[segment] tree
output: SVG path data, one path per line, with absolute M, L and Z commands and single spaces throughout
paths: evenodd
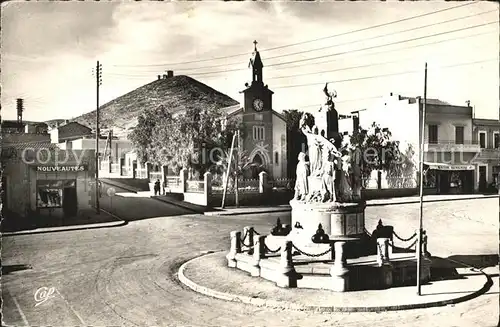
M 146 112 L 139 117 L 138 124 L 129 137 L 132 141 L 140 159 L 144 162 L 149 162 L 160 165 L 168 165 L 177 173 L 183 168 L 191 168 L 201 175 L 214 164 L 209 155 L 216 149 L 227 150 L 233 135 L 238 129 L 242 129 L 241 123 L 233 119 L 226 120 L 221 110 L 215 107 L 209 107 L 201 109 L 197 107 L 188 107 L 182 112 L 172 116 L 165 107 L 161 106 L 154 110 Z
M 394 188 L 410 188 L 415 187 L 416 183 L 416 165 L 414 160 L 415 152 L 412 145 L 408 143 L 405 153 L 401 153 L 399 158 L 391 164 L 387 175 L 389 187 Z
M 351 151 L 356 147 L 360 148 L 362 153 L 361 176 L 363 182 L 362 186 L 366 187 L 368 181 L 373 171 L 390 171 L 402 163 L 402 156 L 399 150 L 399 141 L 392 140 L 392 133 L 386 128 L 382 129 L 379 125 L 373 122 L 369 129 L 365 130 L 360 126 L 357 132 L 350 136 Z

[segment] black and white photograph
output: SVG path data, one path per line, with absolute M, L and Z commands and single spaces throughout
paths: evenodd
M 500 4 L 491 1 L 113 1 L 5 1 L 1 7 L 0 108 L 1 326 L 322 326 L 498 326 L 500 322 L 499 264 L 500 260 Z

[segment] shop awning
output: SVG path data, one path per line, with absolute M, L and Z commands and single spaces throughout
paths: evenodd
M 429 169 L 440 170 L 450 170 L 454 171 L 471 170 L 475 170 L 475 166 L 473 165 L 462 164 L 462 165 L 457 164 L 453 164 L 439 163 L 424 162 L 424 165 L 428 165 Z

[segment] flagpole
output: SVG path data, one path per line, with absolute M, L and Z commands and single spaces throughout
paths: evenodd
M 422 242 L 423 220 L 423 182 L 424 175 L 423 171 L 424 153 L 424 145 L 425 123 L 426 110 L 427 90 L 427 63 L 425 63 L 424 84 L 424 97 L 422 111 L 421 127 L 420 144 L 420 158 L 419 171 L 420 175 L 419 184 L 420 193 L 419 191 L 420 201 L 419 224 L 417 244 L 417 295 L 421 296 L 421 283 L 422 259 Z

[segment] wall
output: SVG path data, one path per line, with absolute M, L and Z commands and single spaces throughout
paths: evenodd
M 26 216 L 29 209 L 30 198 L 25 195 L 30 193 L 29 172 L 27 166 L 21 162 L 19 158 L 13 158 L 5 162 L 5 169 L 4 173 L 6 177 L 6 209 L 7 209 L 21 216 Z
M 111 145 L 111 150 L 112 160 L 117 163 L 119 158 L 124 158 L 126 153 L 132 151 L 133 147 L 132 142 L 128 140 L 112 140 Z M 97 140 L 89 138 L 81 139 L 83 138 L 67 142 L 71 144 L 71 148 L 76 150 L 95 149 L 96 141 Z M 105 139 L 101 139 L 99 142 L 99 152 L 103 153 L 105 148 L 108 141 Z M 66 148 L 65 142 L 58 145 L 62 148 Z M 109 151 L 109 146 L 106 150 Z
M 359 122 L 361 127 L 365 129 L 369 128 L 373 122 L 377 123 L 383 128 L 388 128 L 392 134 L 392 139 L 400 141 L 400 150 L 404 152 L 410 143 L 415 151 L 414 161 L 418 163 L 420 126 L 419 121 L 419 102 L 411 103 L 408 99 L 402 100 L 397 96 L 389 96 L 381 99 L 365 110 L 359 111 Z
M 472 142 L 472 108 L 454 106 L 432 105 L 426 105 L 426 126 L 424 138 L 427 142 L 428 138 L 428 125 L 434 124 L 438 125 L 438 143 L 455 143 L 455 126 L 464 126 L 464 143 L 467 144 Z

